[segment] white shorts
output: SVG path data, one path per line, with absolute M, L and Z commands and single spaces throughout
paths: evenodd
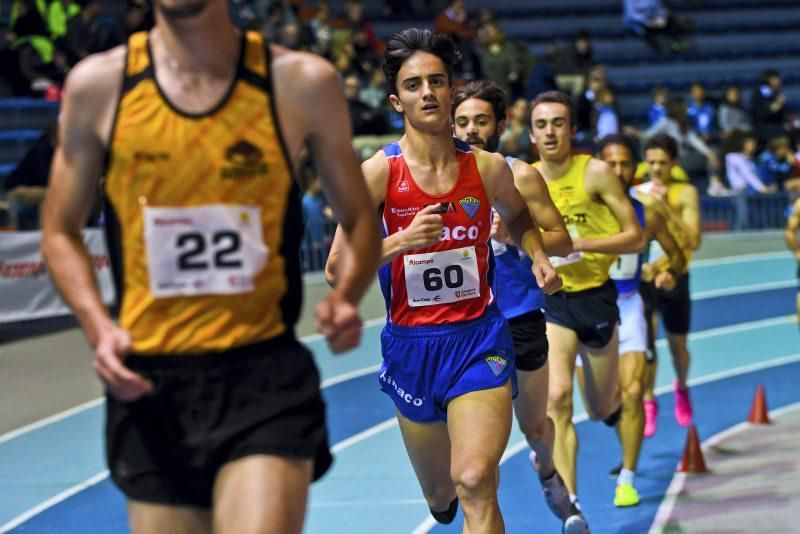
M 625 294 L 619 296 L 617 302 L 620 313 L 619 342 L 619 354 L 622 355 L 631 352 L 646 352 L 647 348 L 647 329 L 646 320 L 644 314 L 644 303 L 639 293 L 636 291 Z
M 619 295 L 617 301 L 620 316 L 619 335 L 619 343 L 618 354 L 621 356 L 627 353 L 634 352 L 647 352 L 647 329 L 646 320 L 644 314 L 644 303 L 638 291 L 633 292 Z M 583 363 L 580 355 L 576 355 L 576 367 L 583 367 Z

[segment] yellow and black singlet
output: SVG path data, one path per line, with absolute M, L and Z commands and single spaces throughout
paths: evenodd
M 173 106 L 157 84 L 147 32 L 129 37 L 125 76 L 112 133 L 104 182 L 106 227 L 120 307 L 120 326 L 131 332 L 134 354 L 195 354 L 221 351 L 293 332 L 301 302 L 299 247 L 303 229 L 300 194 L 277 120 L 271 82 L 269 45 L 255 32 L 243 34 L 236 75 L 226 95 L 215 108 L 204 114 L 189 114 Z
M 581 154 L 572 156 L 572 164 L 566 173 L 559 178 L 546 181 L 549 192 L 556 207 L 561 214 L 571 236 L 586 238 L 610 236 L 620 232 L 619 223 L 606 205 L 595 201 L 587 194 L 584 185 L 584 175 L 591 156 Z M 565 258 L 551 257 L 551 261 L 563 280 L 563 291 L 568 292 L 577 292 L 601 286 L 609 279 L 609 267 L 616 259 L 615 255 L 587 252 L 574 252 Z M 539 167 L 542 162 L 537 162 L 534 166 Z

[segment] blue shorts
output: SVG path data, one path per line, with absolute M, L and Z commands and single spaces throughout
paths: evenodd
M 447 421 L 447 404 L 453 399 L 470 392 L 500 387 L 511 378 L 513 395 L 516 396 L 516 378 L 512 337 L 506 319 L 492 306 L 479 318 L 472 321 L 446 325 L 407 327 L 387 323 L 381 334 L 383 361 L 378 377 L 381 389 L 390 396 L 401 414 L 408 419 L 420 423 Z

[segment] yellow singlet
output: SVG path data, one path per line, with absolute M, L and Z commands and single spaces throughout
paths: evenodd
M 132 35 L 128 44 L 125 77 L 115 120 L 104 183 L 106 227 L 118 293 L 121 299 L 120 324 L 132 334 L 134 354 L 193 354 L 218 351 L 266 340 L 292 330 L 300 310 L 301 280 L 298 251 L 303 229 L 300 196 L 277 122 L 272 93 L 269 46 L 256 32 L 243 34 L 237 74 L 228 93 L 215 108 L 204 114 L 188 114 L 169 102 L 157 84 L 146 32 Z
M 561 214 L 572 237 L 582 237 L 587 238 L 613 235 L 620 232 L 620 225 L 607 206 L 593 200 L 586 192 L 584 186 L 584 177 L 586 168 L 591 156 L 587 155 L 574 155 L 572 159 L 572 164 L 567 172 L 560 178 L 547 181 L 547 187 L 556 207 Z M 563 280 L 563 290 L 567 292 L 575 292 L 598 287 L 605 283 L 609 277 L 609 267 L 616 259 L 616 255 L 586 252 L 572 253 L 566 258 L 550 258 Z M 534 166 L 539 167 L 541 162 L 536 162 Z

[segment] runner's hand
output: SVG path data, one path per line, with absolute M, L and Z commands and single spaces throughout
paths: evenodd
M 665 290 L 666 291 L 671 291 L 676 286 L 676 281 L 673 275 L 669 272 L 661 272 L 656 275 L 654 281 L 656 288 Z
M 551 295 L 561 289 L 563 282 L 556 270 L 551 264 L 548 258 L 543 255 L 534 260 L 532 271 L 538 285 L 546 295 Z
M 131 348 L 130 333 L 114 325 L 100 331 L 97 336 L 93 368 L 103 383 L 107 392 L 112 396 L 121 401 L 134 401 L 149 393 L 153 388 L 153 384 L 142 376 L 132 371 L 124 365 L 124 360 Z
M 362 327 L 362 321 L 356 306 L 341 296 L 335 289 L 316 306 L 317 331 L 326 337 L 329 347 L 333 353 L 340 353 L 358 346 L 360 342 Z
M 405 247 L 407 250 L 431 246 L 438 243 L 443 227 L 442 216 L 435 212 L 441 208 L 441 204 L 436 204 L 425 207 L 416 213 L 409 227 L 403 231 L 405 238 Z
M 643 263 L 641 270 L 641 277 L 644 282 L 649 282 L 653 281 L 656 273 L 654 268 L 652 264 L 648 263 Z

